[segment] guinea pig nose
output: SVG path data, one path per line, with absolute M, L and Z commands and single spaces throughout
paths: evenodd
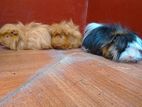
M 10 33 L 16 35 L 18 34 L 18 32 L 14 30 Z

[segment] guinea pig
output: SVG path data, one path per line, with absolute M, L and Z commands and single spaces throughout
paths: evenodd
M 125 27 L 124 27 L 119 24 L 107 24 L 93 23 L 89 23 L 86 27 L 84 31 L 84 35 L 82 43 L 82 49 L 87 52 L 97 55 L 105 57 L 105 58 L 119 62 L 136 62 L 141 60 L 142 58 L 142 39 L 134 32 L 130 30 Z
M 19 44 L 20 38 L 24 36 L 24 32 L 23 29 L 24 31 L 23 27 L 25 27 L 21 24 L 17 25 L 18 24 L 5 24 L 0 30 L 0 44 L 1 44 L 6 47 L 11 49 L 16 50 L 19 45 L 22 45 L 24 44 L 22 43 Z
M 21 23 L 15 24 L 5 24 L 0 30 L 0 43 L 5 46 L 9 48 L 10 49 L 15 50 L 32 49 L 47 49 L 51 48 L 51 37 L 47 28 L 48 28 L 48 25 L 45 25 L 40 23 L 36 23 L 34 22 L 24 25 L 20 22 Z
M 66 49 L 79 48 L 81 46 L 82 36 L 79 30 L 79 27 L 76 25 L 71 21 L 67 22 L 68 21 L 63 21 L 59 23 L 55 23 L 50 26 L 51 42 L 53 48 L 58 49 Z
M 48 49 L 52 48 L 51 43 L 51 36 L 49 32 L 49 28 L 48 30 L 49 26 L 48 25 L 39 23 L 32 22 L 30 23 L 25 25 L 25 30 L 26 28 L 25 34 L 27 46 L 26 48 L 29 49 Z

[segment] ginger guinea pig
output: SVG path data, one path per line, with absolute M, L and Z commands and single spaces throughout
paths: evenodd
M 53 24 L 50 26 L 51 40 L 52 47 L 56 49 L 66 49 L 79 48 L 81 45 L 82 36 L 79 30 L 79 27 L 76 25 L 71 21 L 67 22 L 68 21 L 61 21 L 63 22 Z

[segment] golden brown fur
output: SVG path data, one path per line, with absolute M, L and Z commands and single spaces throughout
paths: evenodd
M 51 48 L 51 37 L 48 31 L 48 26 L 46 25 L 44 25 L 40 23 L 35 23 L 34 22 L 24 25 L 22 23 L 14 24 L 5 24 L 0 30 L 0 43 L 5 46 L 9 48 L 14 50 L 31 49 L 46 49 Z
M 105 58 L 110 59 L 113 57 L 113 60 L 116 61 L 117 59 L 118 54 L 116 49 L 114 45 L 112 44 L 110 44 L 102 48 L 102 54 Z M 112 57 L 112 55 L 113 55 L 113 56 Z
M 58 49 L 67 49 L 76 48 L 80 47 L 81 44 L 82 36 L 79 30 L 79 27 L 76 25 L 71 21 L 67 22 L 68 21 L 63 21 L 58 24 L 57 23 L 53 24 L 50 26 L 51 40 L 52 47 Z

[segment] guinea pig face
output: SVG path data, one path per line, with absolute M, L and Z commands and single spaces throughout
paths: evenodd
M 53 47 L 53 48 L 60 49 L 66 49 L 68 46 L 67 42 L 68 44 L 67 40 L 68 41 L 67 37 L 63 34 L 54 34 L 56 35 L 52 36 L 51 43 Z
M 0 33 L 0 43 L 5 46 L 9 48 L 13 47 L 14 48 L 13 46 L 15 46 L 17 41 L 18 41 L 18 33 L 20 33 L 16 30 L 9 30 L 11 31 L 6 31 L 2 33 Z
M 124 52 L 121 53 L 119 60 L 121 62 L 136 62 L 140 60 L 142 60 L 142 51 L 136 48 L 132 47 L 127 47 Z

